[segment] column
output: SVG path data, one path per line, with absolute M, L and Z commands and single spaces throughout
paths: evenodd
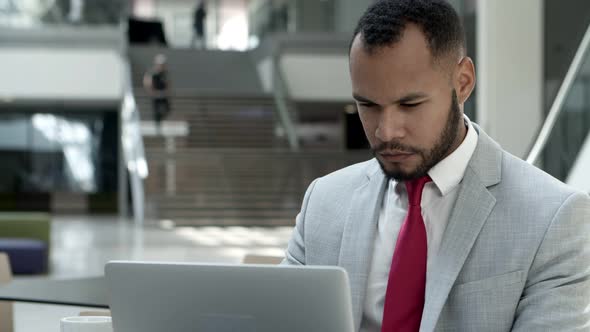
M 519 157 L 525 158 L 544 120 L 543 99 L 543 25 L 543 0 L 479 0 L 477 4 L 477 48 L 476 71 L 478 76 L 477 87 L 477 117 L 479 123 L 487 133 L 501 144 L 503 148 Z

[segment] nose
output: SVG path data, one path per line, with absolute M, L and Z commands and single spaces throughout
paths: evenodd
M 399 114 L 399 111 L 392 108 L 386 108 L 388 109 L 383 109 L 380 115 L 378 125 L 375 134 L 376 138 L 383 142 L 389 142 L 393 140 L 397 140 L 402 139 L 406 136 L 405 121 L 403 115 Z

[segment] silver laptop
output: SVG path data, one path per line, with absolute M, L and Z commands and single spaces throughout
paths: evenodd
M 257 265 L 226 265 L 113 261 L 107 264 L 105 270 L 110 296 L 114 332 L 160 332 L 164 331 L 243 332 L 354 332 L 348 276 L 344 270 L 337 267 L 304 267 Z

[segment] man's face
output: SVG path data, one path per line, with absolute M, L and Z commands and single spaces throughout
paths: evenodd
M 364 48 L 362 39 L 358 36 L 354 40 L 350 55 L 350 69 L 353 91 L 363 128 L 373 151 L 385 174 L 397 180 L 407 180 L 425 175 L 429 169 L 452 152 L 460 143 L 463 137 L 459 135 L 464 129 L 462 122 L 462 110 L 457 99 L 457 95 L 451 82 L 452 76 L 450 71 L 434 63 L 424 36 L 419 28 L 408 24 L 400 41 L 391 46 L 384 46 L 369 54 Z

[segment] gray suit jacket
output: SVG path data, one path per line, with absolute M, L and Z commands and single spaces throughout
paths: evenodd
M 478 144 L 466 170 L 440 249 L 428 274 L 425 304 L 420 331 L 590 331 L 590 196 L 577 192 L 543 172 L 504 151 L 476 125 L 479 135 Z M 377 162 L 371 160 L 345 168 L 314 181 L 307 190 L 286 255 L 285 264 L 340 265 L 349 273 L 355 324 L 359 329 L 380 208 L 387 181 Z

